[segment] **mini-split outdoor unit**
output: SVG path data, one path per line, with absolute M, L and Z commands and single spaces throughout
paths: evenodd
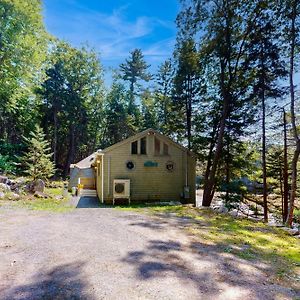
M 115 199 L 128 199 L 130 205 L 130 180 L 128 179 L 115 179 L 113 185 L 113 206 L 115 203 Z

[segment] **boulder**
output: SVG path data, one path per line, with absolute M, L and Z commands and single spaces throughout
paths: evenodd
M 10 190 L 10 186 L 8 186 L 8 185 L 4 183 L 0 183 L 0 191 L 1 191 L 5 193 L 5 192 L 9 192 Z
M 10 196 L 8 197 L 9 199 L 14 201 L 19 199 L 20 197 L 21 196 L 15 193 L 12 193 L 8 195 Z
M 7 184 L 8 180 L 8 177 L 4 176 L 0 176 L 0 183 Z
M 44 193 L 45 185 L 44 181 L 40 179 L 37 179 L 34 183 L 33 181 L 32 190 L 34 192 L 39 192 Z
M 2 199 L 6 196 L 5 195 L 4 193 L 0 191 L 0 199 Z
M 299 230 L 295 228 L 293 228 L 283 227 L 283 228 L 287 233 L 288 231 L 288 234 L 292 236 L 296 236 L 299 235 Z

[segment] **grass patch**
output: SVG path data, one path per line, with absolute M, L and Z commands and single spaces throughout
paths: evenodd
M 58 212 L 65 212 L 73 210 L 73 207 L 69 205 L 69 200 L 64 198 L 62 199 L 49 198 L 45 199 L 39 199 L 33 198 L 35 199 L 29 199 L 18 201 L 18 206 L 27 208 L 33 210 L 45 211 Z
M 229 215 L 216 213 L 210 209 L 199 209 L 188 206 L 147 206 L 149 207 L 127 208 L 129 209 L 162 217 L 170 217 L 189 218 L 190 220 L 186 224 L 185 229 L 191 234 L 199 239 L 202 243 L 206 244 L 215 245 L 219 252 L 230 253 L 242 259 L 247 260 L 260 261 L 269 264 L 274 272 L 279 277 L 283 277 L 283 274 L 292 275 L 295 281 L 300 280 L 299 274 L 300 260 L 300 240 L 291 236 L 282 229 L 269 226 L 263 223 L 240 218 L 235 218 Z
M 50 188 L 45 188 L 45 194 L 48 195 L 48 198 L 40 198 L 34 197 L 31 193 L 30 195 L 26 194 L 22 194 L 18 199 L 14 200 L 11 197 L 9 192 L 4 199 L 0 201 L 0 206 L 7 207 L 25 208 L 27 209 L 44 211 L 59 212 L 65 212 L 70 211 L 74 209 L 69 203 L 69 197 L 63 198 L 62 195 L 62 187 Z
M 47 187 L 45 189 L 45 194 L 53 196 L 61 196 L 63 191 L 64 190 L 60 187 L 56 188 L 50 187 L 51 188 Z

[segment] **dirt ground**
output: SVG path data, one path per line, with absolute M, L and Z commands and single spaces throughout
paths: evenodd
M 186 233 L 183 229 L 188 219 L 175 217 L 161 218 L 148 216 L 132 212 L 109 208 L 84 208 L 65 213 L 54 213 L 21 209 L 10 209 L 0 208 L 0 299 L 18 300 L 23 299 L 187 299 L 244 299 L 293 299 L 298 296 L 292 290 L 270 282 L 268 277 L 267 266 L 239 259 L 228 253 L 221 253 L 216 247 L 202 244 Z

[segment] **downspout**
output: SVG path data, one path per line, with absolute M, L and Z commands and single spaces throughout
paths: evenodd
M 111 162 L 111 158 L 109 155 L 108 160 L 108 195 L 110 195 L 110 172 L 111 166 L 110 168 Z
M 101 169 L 102 175 L 102 182 L 101 185 L 102 183 L 101 191 L 102 189 L 101 193 L 102 191 L 101 199 L 102 205 L 104 202 L 104 154 L 102 154 L 102 162 L 101 167 L 102 171 Z

